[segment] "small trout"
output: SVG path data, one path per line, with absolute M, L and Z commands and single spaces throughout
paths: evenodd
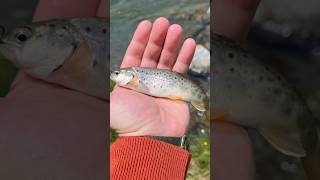
M 179 74 L 168 70 L 149 68 L 135 67 L 131 67 L 133 68 L 121 69 L 122 70 L 111 72 L 110 79 L 117 83 L 120 86 L 124 87 L 146 94 L 157 97 L 162 97 L 171 99 L 176 100 L 181 100 L 189 102 L 199 111 L 206 111 L 208 107 L 208 100 L 206 95 L 204 91 L 196 84 L 190 80 Z
M 304 101 L 279 73 L 264 65 L 244 50 L 238 44 L 219 35 L 211 33 L 211 39 L 211 55 L 213 78 L 213 88 L 210 93 L 214 96 L 213 105 L 213 120 L 227 120 L 242 125 L 255 128 L 265 137 L 267 141 L 280 151 L 285 154 L 298 157 L 302 157 L 306 155 L 306 150 L 309 145 L 315 143 L 317 138 L 317 132 L 315 126 L 316 122 Z
M 20 69 L 32 76 L 36 78 L 44 80 L 48 82 L 59 84 L 68 88 L 74 89 L 90 95 L 105 99 L 108 85 L 105 75 L 108 69 L 107 40 L 107 18 L 69 18 L 71 19 L 52 20 L 27 24 L 19 26 L 9 32 L 5 32 L 1 28 L 0 51 L 4 56 L 12 62 Z

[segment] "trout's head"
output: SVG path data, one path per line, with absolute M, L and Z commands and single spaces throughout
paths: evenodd
M 110 79 L 116 83 L 121 86 L 125 86 L 128 83 L 133 79 L 134 75 L 133 71 L 126 69 L 122 69 L 118 71 L 113 71 L 110 76 Z
M 4 55 L 7 59 L 14 63 L 17 67 L 23 70 L 36 77 L 44 78 L 49 75 L 62 65 L 66 58 L 70 56 L 73 51 L 75 47 L 74 39 L 70 33 L 65 26 L 58 22 L 53 21 L 51 22 L 33 23 L 31 24 L 17 27 L 12 30 L 8 32 L 1 30 L 0 45 L 0 53 Z

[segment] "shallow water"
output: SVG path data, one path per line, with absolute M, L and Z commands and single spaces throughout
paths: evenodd
M 179 1 L 163 0 L 162 1 L 144 0 L 135 1 L 129 0 L 111 0 L 110 5 L 111 3 L 110 15 L 111 19 L 110 40 L 110 44 L 111 70 L 118 68 L 127 47 L 136 27 L 141 20 L 147 19 L 152 21 L 160 16 L 169 18 L 171 21 L 171 23 L 177 23 L 183 26 L 185 33 L 186 31 L 188 35 L 192 32 L 188 31 L 188 30 L 195 25 L 195 21 L 185 21 L 181 19 L 183 18 L 178 19 L 173 17 L 174 15 L 192 11 L 202 6 L 209 6 L 208 0 L 183 0 Z

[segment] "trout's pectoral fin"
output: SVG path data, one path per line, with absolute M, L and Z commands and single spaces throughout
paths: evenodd
M 192 106 L 196 108 L 197 110 L 202 112 L 206 111 L 205 103 L 201 101 L 191 101 Z
M 263 137 L 278 150 L 283 153 L 290 156 L 299 157 L 303 157 L 307 154 L 306 153 L 301 141 L 301 138 L 297 129 L 291 130 L 289 128 L 281 127 L 258 127 L 258 130 Z
M 93 60 L 91 51 L 87 43 L 86 42 L 82 42 L 79 46 L 73 53 L 69 58 L 67 58 L 62 67 L 65 74 L 72 77 L 72 78 L 76 78 L 82 80 L 86 78 L 88 78 L 88 73 L 92 71 L 93 64 Z
M 129 82 L 128 84 L 132 87 L 135 87 L 133 88 L 138 89 L 144 92 L 148 92 L 149 89 L 148 88 L 142 81 L 141 82 L 138 76 L 134 76 Z
M 140 83 L 140 81 L 138 77 L 136 76 L 135 76 L 129 81 L 128 85 L 129 84 L 134 87 L 137 88 L 138 88 L 138 87 Z

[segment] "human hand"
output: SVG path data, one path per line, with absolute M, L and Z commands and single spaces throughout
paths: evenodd
M 181 101 L 178 102 L 162 98 L 157 98 L 116 86 L 110 96 L 110 121 L 111 128 L 115 129 L 121 136 L 143 136 L 147 135 L 160 136 L 183 136 L 186 132 L 189 122 L 189 110 L 187 104 Z M 153 25 L 148 21 L 142 21 L 137 28 L 131 42 L 128 47 L 122 63 L 121 68 L 136 66 L 157 68 L 164 69 L 168 69 L 180 73 L 186 73 L 193 56 L 195 49 L 195 41 L 190 38 L 184 41 L 176 62 L 174 62 L 177 55 L 177 51 L 180 40 L 182 36 L 182 27 L 176 24 L 170 25 L 167 19 L 163 18 L 157 18 Z
M 212 146 L 213 154 L 211 154 L 214 172 L 213 176 L 216 179 L 230 180 L 234 179 L 243 180 L 253 180 L 255 177 L 255 164 L 250 140 L 246 130 L 239 126 L 228 122 L 213 122 L 214 124 L 211 130 Z M 211 4 L 211 23 L 213 23 L 213 31 L 224 35 L 235 40 L 240 41 L 245 39 L 247 34 L 257 6 L 260 0 L 240 0 L 236 1 L 230 0 L 214 0 Z
M 260 0 L 236 0 L 238 1 L 230 0 L 214 0 L 211 4 L 212 7 L 211 20 L 213 23 L 213 31 L 218 32 L 232 39 L 237 40 L 244 40 L 246 37 L 250 27 L 253 18 Z

